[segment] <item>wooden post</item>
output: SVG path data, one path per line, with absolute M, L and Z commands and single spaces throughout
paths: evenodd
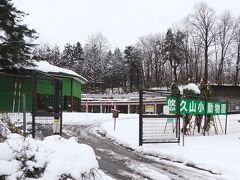
M 114 118 L 114 132 L 116 129 L 116 118 Z

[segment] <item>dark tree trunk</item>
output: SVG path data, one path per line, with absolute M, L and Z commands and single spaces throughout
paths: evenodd
M 237 56 L 236 69 L 236 73 L 234 83 L 236 85 L 238 85 L 238 80 L 239 72 L 240 58 L 240 44 L 238 44 L 237 52 Z
M 174 74 L 175 82 L 177 82 L 177 67 L 173 67 L 174 73 L 173 71 Z
M 205 41 L 204 56 L 205 61 L 204 76 L 204 84 L 207 84 L 208 82 L 208 42 L 206 37 Z M 207 34 L 206 32 L 206 36 L 207 38 Z

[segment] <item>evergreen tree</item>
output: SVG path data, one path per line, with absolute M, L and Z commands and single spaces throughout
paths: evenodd
M 51 52 L 51 59 L 49 61 L 50 64 L 54 65 L 59 66 L 61 59 L 61 55 L 60 48 L 56 45 L 55 45 Z
M 142 70 L 141 59 L 137 50 L 134 46 L 127 46 L 124 52 L 125 54 L 125 63 L 126 63 L 128 67 L 129 79 L 129 84 L 130 92 L 133 92 L 134 90 L 138 90 L 142 88 Z
M 61 59 L 61 53 L 59 47 L 56 45 L 52 48 L 50 45 L 46 44 L 42 45 L 40 47 L 36 47 L 33 51 L 33 59 L 38 60 L 44 61 L 48 61 L 50 64 L 54 65 L 59 66 Z
M 33 59 L 39 60 L 42 61 L 42 60 L 50 62 L 49 61 L 51 60 L 52 56 L 52 50 L 49 44 L 44 44 L 42 45 L 34 48 L 32 55 L 33 53 Z
M 60 67 L 70 69 L 74 68 L 75 63 L 74 60 L 75 60 L 74 57 L 74 46 L 73 46 L 69 43 L 67 43 L 64 47 L 63 53 L 62 54 L 62 58 L 59 64 Z
M 77 42 L 75 46 L 73 46 L 73 53 L 72 57 L 73 55 L 74 67 L 72 69 L 78 73 L 81 74 L 83 74 L 83 70 L 84 58 L 84 52 L 82 46 L 80 42 Z
M 35 35 L 36 31 L 32 29 L 28 29 L 27 25 L 23 24 L 21 24 L 22 20 L 22 19 L 26 14 L 23 12 L 16 9 L 11 1 L 12 0 L 1 0 L 0 3 L 0 67 L 5 69 L 9 69 L 13 68 L 17 66 L 22 66 L 31 64 L 30 59 L 30 54 L 31 50 L 34 45 L 30 43 L 27 42 L 27 38 L 31 38 L 32 39 L 37 38 Z
M 183 38 L 184 40 L 184 35 L 182 32 L 178 31 L 178 32 L 174 34 L 171 29 L 168 29 L 166 36 L 164 41 L 163 50 L 162 52 L 165 60 L 169 61 L 170 64 L 173 70 L 174 78 L 175 78 L 174 81 L 176 82 L 178 81 L 177 74 L 177 69 L 182 61 L 184 60 L 184 52 L 183 47 L 184 43 Z
M 97 90 L 97 83 L 101 82 L 103 78 L 102 76 L 103 64 L 103 58 L 100 56 L 98 48 L 96 45 L 92 45 L 94 46 L 87 47 L 85 51 L 85 55 L 84 72 L 84 76 L 88 78 L 91 82 L 92 87 L 91 87 L 94 92 L 98 91 Z
M 113 57 L 113 65 L 114 63 L 113 70 L 113 75 L 115 84 L 119 86 L 119 85 L 123 87 L 125 90 L 127 78 L 127 69 L 124 63 L 123 55 L 122 54 L 119 48 L 117 48 L 114 50 Z
M 111 50 L 110 49 L 106 56 L 105 61 L 105 65 L 103 67 L 103 79 L 105 88 L 112 88 L 113 86 L 114 80 L 115 82 L 114 73 L 114 64 L 115 66 L 113 59 L 113 54 Z

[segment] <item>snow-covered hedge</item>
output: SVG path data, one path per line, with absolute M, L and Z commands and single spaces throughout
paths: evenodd
M 52 136 L 47 137 L 42 141 L 31 138 L 25 138 L 19 134 L 15 134 L 9 133 L 5 141 L 0 143 L 0 179 L 7 179 L 11 180 L 22 179 L 42 179 L 46 180 L 59 179 L 93 179 L 97 172 L 96 171 L 98 168 L 98 163 L 95 154 L 93 150 L 90 146 L 84 144 L 80 144 L 76 142 L 75 138 L 65 139 L 58 135 Z

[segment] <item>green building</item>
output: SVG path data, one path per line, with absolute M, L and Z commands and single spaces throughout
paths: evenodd
M 74 72 L 66 69 L 51 65 L 45 61 L 41 61 L 39 62 L 35 62 L 36 67 L 28 67 L 24 69 L 21 69 L 16 72 L 6 72 L 0 71 L 0 112 L 21 112 L 22 108 L 22 95 L 25 94 L 26 96 L 26 108 L 29 113 L 32 109 L 32 72 L 34 71 L 38 74 L 36 79 L 37 103 L 37 107 L 39 111 L 52 111 L 54 101 L 55 87 L 55 79 L 59 79 L 62 85 L 61 87 L 62 99 L 61 105 L 64 111 L 81 111 L 81 93 L 82 85 L 88 81 L 85 78 Z

